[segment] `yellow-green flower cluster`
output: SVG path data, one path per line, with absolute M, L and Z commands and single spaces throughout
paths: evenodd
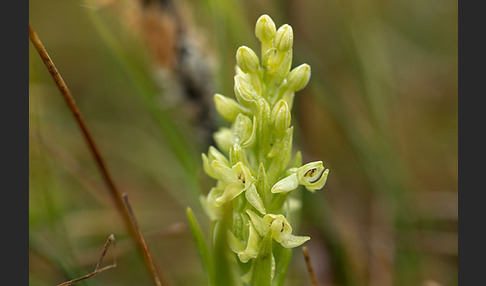
M 213 135 L 218 148 L 210 147 L 208 153 L 202 155 L 204 170 L 211 177 L 217 180 L 216 186 L 211 189 L 207 196 L 201 198 L 201 202 L 210 219 L 217 222 L 229 214 L 225 211 L 231 209 L 231 223 L 227 230 L 229 246 L 243 264 L 258 257 L 263 239 L 270 238 L 285 248 L 295 248 L 311 238 L 304 236 L 296 236 L 292 234 L 292 227 L 283 213 L 289 193 L 301 185 L 311 192 L 321 189 L 325 185 L 329 170 L 324 167 L 321 161 L 308 163 L 302 166 L 299 151 L 292 159 L 292 144 L 293 128 L 291 124 L 291 110 L 295 92 L 305 88 L 310 78 L 311 70 L 309 65 L 303 64 L 291 70 L 293 39 L 293 28 L 286 24 L 277 29 L 270 16 L 264 15 L 257 20 L 255 33 L 261 44 L 261 60 L 253 50 L 244 46 L 238 49 L 236 55 L 236 74 L 234 78 L 234 91 L 236 100 L 219 94 L 213 96 L 217 111 L 226 120 L 232 123 L 230 128 L 222 128 Z

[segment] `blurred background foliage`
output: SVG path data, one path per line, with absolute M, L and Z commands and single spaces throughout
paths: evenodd
M 303 203 L 298 234 L 311 236 L 308 246 L 313 266 L 321 285 L 457 285 L 457 218 L 458 144 L 457 118 L 458 56 L 457 1 L 445 0 L 417 1 L 297 0 L 206 0 L 202 1 L 188 0 L 89 0 L 31 0 L 29 4 L 29 19 L 73 94 L 119 188 L 127 193 L 153 257 L 170 285 L 204 285 L 204 274 L 186 223 L 185 208 L 190 205 L 204 228 L 209 223 L 198 204 L 198 195 L 207 192 L 213 183 L 202 171 L 200 155 L 212 144 L 211 132 L 227 124 L 213 112 L 212 95 L 216 92 L 232 97 L 236 49 L 243 44 L 259 52 L 253 28 L 260 14 L 269 14 L 279 26 L 287 22 L 293 27 L 295 36 L 293 66 L 306 62 L 312 67 L 312 76 L 308 86 L 296 95 L 293 113 L 295 150 L 302 150 L 304 162 L 322 159 L 331 172 L 325 189 L 313 194 L 299 190 Z M 104 242 L 112 232 L 116 238 L 117 267 L 84 281 L 78 285 L 151 285 L 150 276 L 109 197 L 97 168 L 78 127 L 33 46 L 29 42 L 29 156 L 29 269 L 31 285 L 54 285 L 89 273 L 97 263 Z M 301 251 L 295 249 L 287 285 L 311 285 Z M 109 250 L 106 264 L 113 260 L 113 250 Z

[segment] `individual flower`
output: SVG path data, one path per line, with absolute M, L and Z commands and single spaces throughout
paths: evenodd
M 300 185 L 304 185 L 308 191 L 314 192 L 322 188 L 326 183 L 329 170 L 324 168 L 322 161 L 315 162 L 309 163 L 299 168 L 295 168 L 290 171 L 291 174 L 277 182 L 272 188 L 271 191 L 273 193 L 278 193 L 289 192 L 296 189 Z

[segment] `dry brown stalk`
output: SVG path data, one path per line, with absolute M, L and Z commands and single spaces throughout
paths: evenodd
M 143 248 L 143 252 L 146 259 L 149 263 L 149 268 L 155 280 L 156 285 L 158 286 L 162 286 L 162 284 L 157 272 L 157 270 L 151 256 L 146 243 L 144 239 L 133 211 L 128 199 L 128 195 L 125 193 L 123 193 L 123 197 L 127 208 L 131 217 L 132 222 L 136 230 L 140 240 Z
M 152 261 L 147 260 L 145 242 L 141 240 L 139 233 L 131 221 L 131 217 L 129 211 L 125 206 L 124 201 L 109 172 L 102 156 L 89 130 L 75 101 L 63 79 L 54 64 L 37 34 L 36 33 L 29 23 L 29 37 L 55 82 L 80 128 L 85 139 L 101 173 L 104 181 L 108 187 L 109 193 L 113 200 L 118 211 L 122 217 L 125 226 L 132 237 L 138 244 L 139 250 L 145 259 L 145 261 L 152 274 L 154 274 Z M 158 276 L 152 275 L 154 281 L 157 286 L 161 285 Z M 166 282 L 164 285 L 168 285 Z
M 311 263 L 308 251 L 308 248 L 305 246 L 303 246 L 302 249 L 306 264 L 311 280 L 313 286 L 318 286 L 317 280 Z
M 66 286 L 71 285 L 82 280 L 87 279 L 93 276 L 103 272 L 109 269 L 116 267 L 116 252 L 114 252 L 114 263 L 110 265 L 100 268 L 100 266 L 107 251 L 112 242 L 113 244 L 113 248 L 115 248 L 115 238 L 113 234 L 111 234 L 108 239 L 103 248 L 103 250 L 99 260 L 96 266 L 94 271 L 84 276 L 59 284 L 58 286 Z

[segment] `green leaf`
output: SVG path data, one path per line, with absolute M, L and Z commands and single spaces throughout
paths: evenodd
M 208 277 L 209 283 L 211 285 L 213 285 L 214 278 L 213 265 L 212 257 L 205 239 L 198 223 L 193 213 L 191 208 L 188 207 L 186 210 L 187 217 L 189 222 L 190 230 L 191 228 L 191 233 L 196 244 L 196 247 Z

